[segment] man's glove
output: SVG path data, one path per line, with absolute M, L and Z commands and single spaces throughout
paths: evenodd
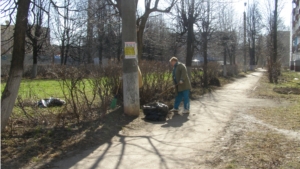
M 180 79 L 179 84 L 183 84 L 183 81 L 181 80 Z

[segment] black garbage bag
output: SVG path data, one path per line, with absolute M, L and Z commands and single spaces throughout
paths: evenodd
M 168 106 L 162 103 L 158 102 L 153 102 L 155 103 L 150 103 L 143 106 L 143 112 L 145 116 L 145 120 L 150 121 L 166 121 L 166 118 L 169 112 L 169 110 Z
M 51 98 L 47 99 L 43 99 L 39 101 L 38 100 L 37 106 L 38 104 L 38 107 L 42 108 L 53 107 L 57 107 L 55 106 L 59 107 L 62 106 L 66 103 L 65 101 L 58 98 L 49 97 Z

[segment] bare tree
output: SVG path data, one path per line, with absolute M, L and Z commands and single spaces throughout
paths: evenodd
M 50 37 L 49 20 L 49 16 L 47 11 L 50 11 L 50 3 L 46 3 L 46 1 L 44 0 L 33 0 L 32 4 L 31 14 L 32 12 L 32 17 L 33 19 L 31 24 L 28 24 L 27 35 L 27 36 L 29 40 L 28 42 L 32 48 L 33 61 L 32 74 L 32 78 L 35 78 L 37 75 L 37 65 L 38 57 L 41 53 L 45 47 L 50 45 Z M 44 14 L 47 14 L 48 18 L 47 21 L 47 26 L 43 28 L 43 22 L 45 18 L 47 18 Z
M 216 22 L 217 14 L 215 9 L 217 4 L 215 1 L 207 0 L 206 2 L 202 2 L 201 7 L 202 5 L 202 9 L 200 11 L 200 19 L 197 23 L 197 26 L 199 34 L 200 34 L 198 42 L 200 45 L 200 50 L 204 59 L 203 72 L 203 86 L 206 87 L 208 86 L 208 75 L 207 71 L 208 59 L 208 53 L 209 45 L 212 41 L 212 35 L 216 30 Z
M 171 33 L 169 28 L 167 28 L 167 24 L 163 18 L 163 14 L 159 14 L 159 15 L 151 17 L 148 21 L 146 25 L 145 33 L 144 38 L 144 47 L 143 45 L 144 57 L 148 60 L 159 60 L 164 61 L 169 59 L 169 56 L 173 55 L 174 50 L 176 50 L 176 47 L 170 48 L 172 47 L 174 43 L 174 38 L 173 40 L 172 35 L 177 35 Z M 168 58 L 165 57 L 167 56 Z
M 253 4 L 249 4 L 248 7 L 247 29 L 249 41 L 249 46 L 250 64 L 250 70 L 252 70 L 255 68 L 252 66 L 256 65 L 258 59 L 256 55 L 256 39 L 258 39 L 260 31 L 262 28 L 262 23 L 261 25 L 262 17 L 260 13 L 258 1 L 255 1 L 251 3 Z
M 198 25 L 199 31 L 201 35 L 200 43 L 201 45 L 202 54 L 204 59 L 203 72 L 203 85 L 204 87 L 208 87 L 208 76 L 207 71 L 208 59 L 208 45 L 211 34 L 214 32 L 213 19 L 213 11 L 212 9 L 210 0 L 207 0 L 206 8 L 203 9 L 201 15 L 202 17 Z
M 144 14 L 137 18 L 137 35 L 138 51 L 138 55 L 139 61 L 142 57 L 143 49 L 143 36 L 146 23 L 151 13 L 155 12 L 159 12 L 166 13 L 170 12 L 170 11 L 175 4 L 176 0 L 172 0 L 169 7 L 167 7 L 164 9 L 159 9 L 158 6 L 160 0 L 155 0 L 155 2 L 153 6 L 152 5 L 151 0 L 145 0 L 145 10 Z
M 87 62 L 90 63 L 94 62 L 93 61 L 92 59 L 92 55 L 93 37 L 94 39 L 93 30 L 93 23 L 95 18 L 94 17 L 94 13 L 95 13 L 93 9 L 94 1 L 90 0 L 88 0 L 87 17 L 87 29 L 86 46 Z M 101 0 L 97 1 L 100 2 L 100 1 Z
M 214 32 L 213 38 L 217 43 L 219 46 L 221 45 L 223 57 L 223 75 L 227 77 L 227 60 L 229 59 L 231 74 L 235 74 L 236 66 L 235 68 L 236 62 L 236 58 L 237 40 L 236 25 L 234 17 L 234 10 L 232 4 L 228 4 L 224 1 L 220 1 L 218 5 L 218 9 L 219 9 L 217 13 L 218 19 L 217 24 L 218 22 L 217 32 Z
M 283 1 L 279 1 L 281 2 L 280 4 L 278 0 L 273 1 L 269 0 L 266 9 L 267 12 L 265 16 L 266 16 L 265 27 L 267 31 L 267 43 L 268 57 L 269 55 L 268 62 L 268 69 L 269 81 L 272 83 L 277 83 L 278 81 L 278 77 L 280 74 L 280 69 L 281 65 L 278 61 L 278 40 L 277 38 L 278 34 L 277 30 L 281 27 L 282 22 L 279 16 L 282 9 Z
M 61 7 L 58 7 L 54 6 L 54 10 L 52 13 L 54 16 L 55 21 L 52 24 L 52 29 L 54 34 L 58 40 L 58 41 L 60 48 L 60 56 L 61 65 L 66 65 L 70 56 L 70 51 L 74 42 L 76 41 L 77 35 L 78 33 L 82 33 L 81 28 L 82 26 L 83 28 L 83 24 L 82 22 L 83 18 L 78 17 L 79 9 L 78 11 L 79 5 L 78 7 L 78 2 L 69 0 L 64 0 L 62 3 Z
M 142 59 L 143 49 L 143 37 L 146 24 L 149 17 L 151 13 L 158 12 L 166 13 L 170 12 L 174 5 L 176 4 L 177 0 L 171 0 L 170 5 L 167 7 L 163 9 L 160 9 L 158 6 L 160 0 L 154 0 L 156 1 L 148 0 L 144 0 L 145 7 L 144 9 L 144 13 L 138 17 L 137 18 L 136 24 L 137 26 L 137 36 L 138 54 L 138 58 L 139 60 Z M 120 15 L 121 16 L 122 16 L 121 5 L 122 0 L 118 0 L 112 1 L 114 0 L 108 0 L 108 2 L 109 4 L 114 6 L 115 10 L 116 8 Z
M 29 10 L 30 0 L 19 0 L 15 5 L 15 9 L 17 9 L 16 22 L 14 35 L 13 50 L 12 58 L 9 76 L 5 87 L 3 93 L 2 91 L 1 106 L 1 132 L 4 129 L 8 121 L 12 111 L 16 99 L 18 94 L 19 88 L 21 82 L 23 70 L 23 66 L 25 54 L 25 39 L 27 27 L 28 20 L 27 19 Z
M 190 71 L 192 64 L 192 59 L 194 54 L 195 40 L 195 36 L 194 27 L 199 20 L 201 16 L 200 10 L 201 12 L 202 8 L 201 7 L 202 3 L 194 0 L 189 1 L 187 0 L 181 0 L 179 4 L 176 5 L 177 15 L 177 19 L 179 23 L 180 28 L 181 28 L 180 32 L 181 36 L 186 36 L 186 65 L 190 76 Z

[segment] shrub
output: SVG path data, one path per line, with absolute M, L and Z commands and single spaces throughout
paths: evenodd
M 268 74 L 269 82 L 272 83 L 278 83 L 278 77 L 280 76 L 281 72 L 281 64 L 282 63 L 278 62 L 273 63 L 269 57 L 267 61 L 268 61 L 267 67 L 268 69 Z
M 226 65 L 227 72 L 227 76 L 234 76 L 238 74 L 239 73 L 238 66 L 239 65 Z
M 218 77 L 221 71 L 221 67 L 219 63 L 215 62 L 209 62 L 207 66 L 207 76 L 208 84 L 211 85 L 216 85 L 218 86 L 217 82 L 218 80 L 219 82 Z M 197 87 L 199 86 L 203 87 L 204 83 L 203 81 L 204 79 L 204 73 L 202 69 L 200 68 L 193 68 L 191 74 L 192 74 L 191 79 L 191 83 L 193 87 Z
M 202 86 L 203 76 L 203 71 L 202 69 L 198 67 L 195 67 L 191 69 L 191 77 L 190 79 L 192 87 L 197 87 Z
M 58 89 L 62 94 L 62 99 L 66 101 L 66 104 L 60 108 L 53 108 L 41 109 L 36 107 L 36 104 L 26 104 L 29 103 L 33 103 L 42 98 L 37 98 L 37 91 L 30 90 L 30 95 L 22 96 L 25 98 L 19 98 L 18 103 L 18 111 L 22 112 L 24 118 L 27 118 L 28 122 L 34 121 L 36 125 L 47 123 L 48 124 L 54 124 L 63 126 L 68 123 L 80 122 L 105 116 L 113 97 L 117 97 L 119 105 L 122 105 L 123 93 L 122 83 L 119 78 L 122 77 L 122 64 L 115 64 L 105 67 L 90 65 L 74 67 L 75 66 L 65 66 L 57 65 L 41 66 L 38 77 L 54 78 L 58 80 L 60 86 Z M 143 105 L 158 100 L 167 103 L 174 98 L 175 92 L 174 86 L 172 80 L 172 69 L 167 62 L 149 61 L 141 61 L 139 64 L 142 75 L 143 85 L 140 89 L 140 104 Z M 216 63 L 208 63 L 208 73 L 209 81 L 212 85 L 216 85 L 216 78 L 218 78 L 219 65 Z M 203 73 L 201 69 L 192 69 L 192 73 L 191 82 L 194 88 L 202 86 Z M 30 77 L 31 73 L 30 71 L 29 76 Z
M 139 64 L 142 74 L 143 85 L 140 89 L 140 103 L 141 105 L 157 100 L 168 100 L 173 97 L 174 97 L 174 93 L 171 68 L 170 69 L 169 63 L 164 62 L 148 61 L 143 61 L 139 63 Z
M 219 63 L 217 62 L 209 62 L 207 66 L 208 81 L 210 81 L 210 79 L 217 78 L 218 78 L 219 73 L 221 69 L 221 67 Z
M 60 76 L 60 80 L 61 90 L 63 91 L 64 97 L 67 103 L 67 111 L 71 114 L 76 118 L 78 123 L 83 119 L 89 118 L 95 116 L 95 111 L 99 116 L 103 116 L 107 113 L 108 106 L 116 91 L 117 87 L 120 83 L 119 80 L 121 68 L 118 65 L 101 68 L 100 66 L 92 71 L 79 67 L 64 67 L 61 71 Z

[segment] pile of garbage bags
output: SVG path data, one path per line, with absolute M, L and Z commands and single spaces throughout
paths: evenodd
M 37 106 L 41 108 L 54 107 L 59 107 L 64 105 L 65 104 L 67 103 L 65 101 L 58 98 L 49 97 L 51 98 L 47 99 L 43 99 L 37 102 Z
M 143 106 L 143 112 L 145 116 L 145 120 L 152 121 L 166 121 L 166 118 L 169 112 L 169 109 L 167 105 L 159 102 L 152 102 L 154 103 L 150 103 Z

